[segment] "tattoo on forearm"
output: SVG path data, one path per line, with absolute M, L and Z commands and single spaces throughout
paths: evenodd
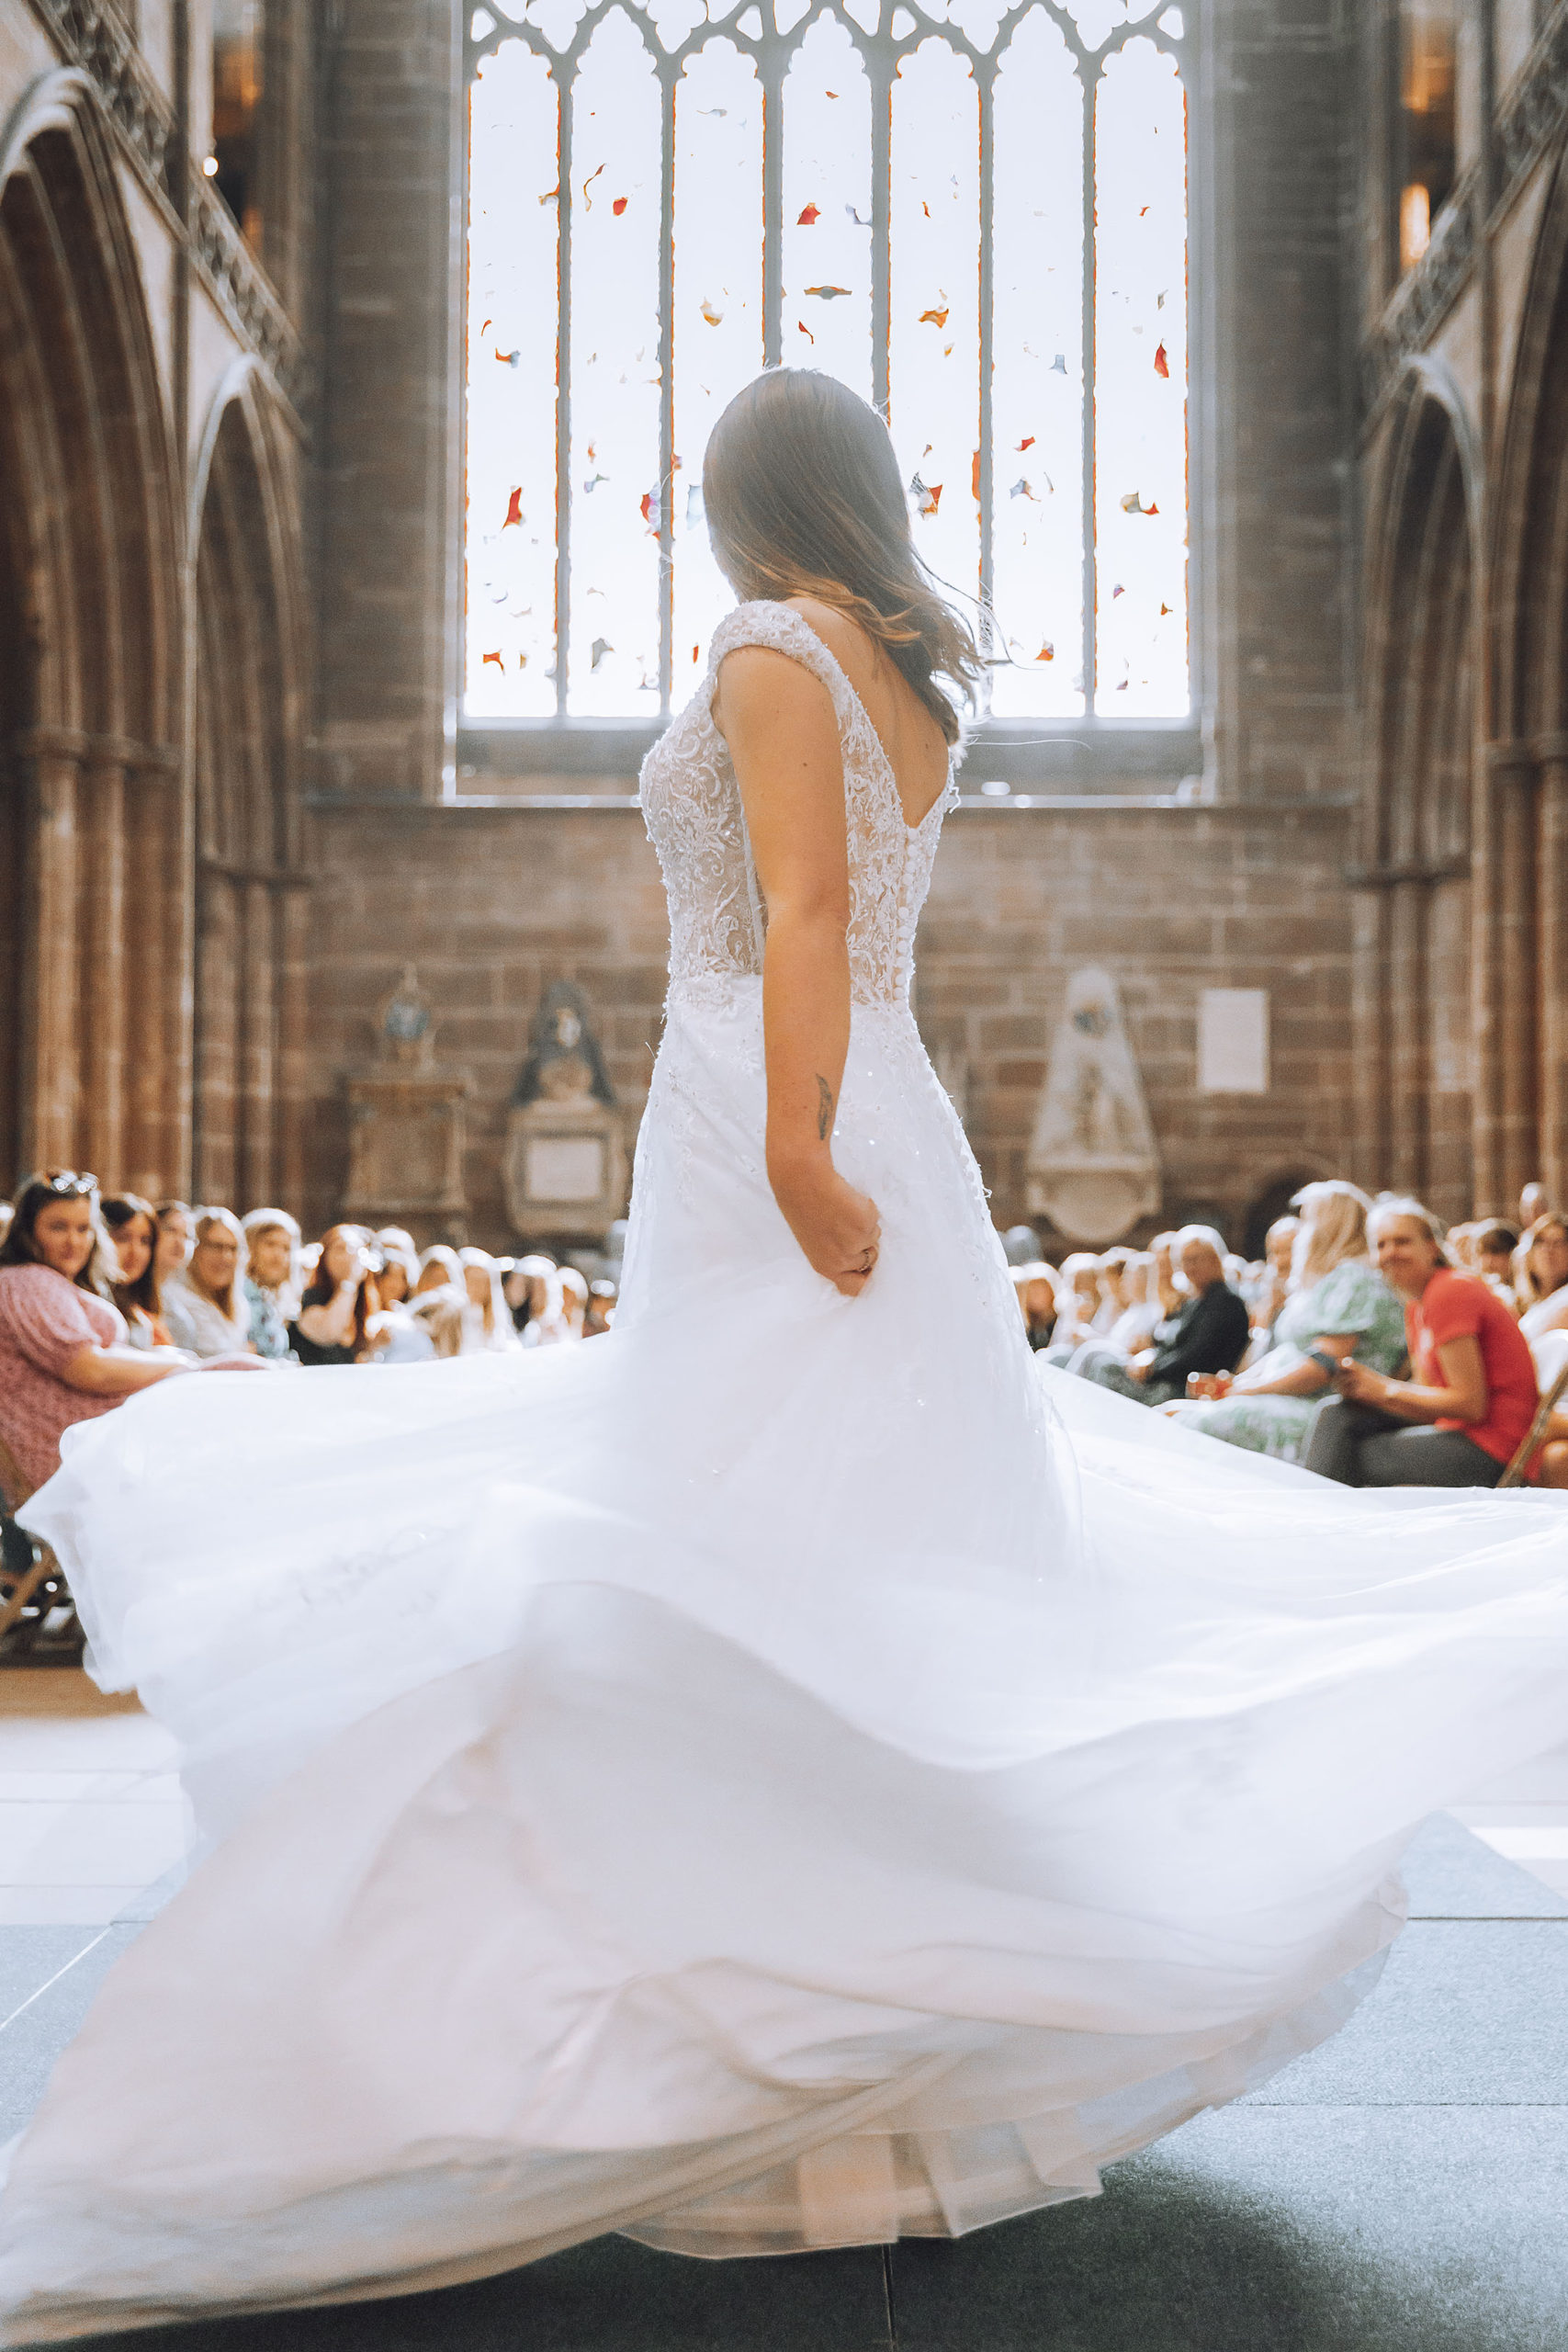
M 816 1075 L 818 1091 L 818 1120 L 819 1138 L 826 1141 L 833 1122 L 834 1100 L 833 1093 L 824 1078 L 819 1073 Z

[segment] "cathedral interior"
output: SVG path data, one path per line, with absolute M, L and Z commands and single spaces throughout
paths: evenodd
M 354 1202 L 355 1085 L 381 1066 L 378 1012 L 412 965 L 457 1123 L 456 1166 L 398 1204 L 421 1231 L 515 1248 L 505 1168 L 509 1105 L 546 990 L 577 984 L 630 1147 L 660 1027 L 665 937 L 660 882 L 636 806 L 636 769 L 715 614 L 677 444 L 705 430 L 703 334 L 733 373 L 778 357 L 835 367 L 905 413 L 918 543 L 944 576 L 987 589 L 1012 648 L 973 739 L 919 942 L 919 1018 L 1007 1224 L 1050 1206 L 1032 1154 L 1074 975 L 1108 975 L 1145 1109 L 1153 1217 L 1213 1219 L 1239 1249 L 1302 1181 L 1333 1172 L 1419 1192 L 1445 1216 L 1506 1212 L 1531 1179 L 1562 1198 L 1568 1069 L 1568 732 L 1562 654 L 1568 558 L 1568 12 L 1535 0 L 1043 1 L 1001 61 L 983 10 L 958 52 L 903 9 L 903 46 L 831 11 L 713 28 L 632 8 L 472 9 L 419 0 L 3 0 L 0 429 L 1 1114 L 8 1169 L 79 1164 L 150 1197 L 288 1202 L 313 1230 Z M 760 288 L 729 345 L 716 288 L 745 272 L 749 193 L 710 207 L 705 185 L 750 189 L 744 141 L 705 154 L 719 53 L 795 107 L 803 136 L 758 182 Z M 904 218 L 912 143 L 953 61 L 983 119 L 979 271 L 968 133 L 929 252 Z M 817 127 L 838 43 L 894 130 L 857 159 Z M 647 399 L 592 391 L 593 343 L 620 331 Z M 1098 79 L 1096 160 L 1069 114 L 1033 150 L 1021 133 Z M 637 193 L 592 209 L 598 166 L 558 164 L 569 131 L 581 160 L 598 137 Z M 970 411 L 923 355 L 943 333 L 968 352 Z M 1052 227 L 1063 286 L 1031 311 L 1030 258 Z M 819 161 L 847 230 L 795 201 Z M 1159 251 L 1128 260 L 1129 228 L 1152 220 Z
M 693 693 L 727 594 L 706 548 L 700 452 L 733 391 L 776 362 L 838 374 L 887 414 L 925 560 L 976 616 L 989 666 L 919 934 L 914 1011 L 1005 1229 L 1032 1224 L 1031 1258 L 1201 1226 L 1252 1260 L 1299 1188 L 1327 1178 L 1420 1198 L 1445 1223 L 1568 1203 L 1568 0 L 0 0 L 0 1179 L 90 1170 L 102 1192 L 397 1227 L 438 1252 L 606 1247 L 622 1215 L 666 996 L 666 901 L 637 795 L 643 756 Z M 1409 1859 L 1410 1921 L 1378 1994 L 1337 2038 L 1106 2175 L 1105 2192 L 945 2245 L 908 2238 L 755 2263 L 677 2261 L 615 2234 L 438 2293 L 114 2335 L 172 2352 L 1560 2352 L 1568 2339 L 1568 1749 L 1427 1823 Z M 93 1692 L 73 1661 L 0 1690 L 0 2143 L 26 2122 L 109 1966 L 175 1884 L 186 1830 L 169 1738 L 129 1700 Z

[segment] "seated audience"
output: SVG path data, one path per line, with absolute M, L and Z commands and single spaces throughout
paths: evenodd
M 464 1320 L 464 1352 L 503 1352 L 518 1347 L 519 1342 L 502 1292 L 502 1272 L 497 1259 L 480 1249 L 469 1247 L 458 1251 L 467 1304 Z
M 584 1334 L 589 1292 L 588 1281 L 575 1267 L 568 1266 L 558 1270 L 565 1330 L 563 1336 L 571 1340 L 580 1340 Z
M 1517 1315 L 1520 1312 L 1513 1277 L 1513 1259 L 1521 1238 L 1519 1229 L 1505 1221 L 1479 1220 L 1472 1227 L 1471 1268 L 1491 1286 L 1503 1304 Z
M 243 1291 L 248 1309 L 250 1341 L 259 1357 L 275 1362 L 297 1362 L 289 1339 L 288 1325 L 298 1309 L 300 1283 L 299 1260 L 301 1238 L 299 1223 L 285 1210 L 265 1207 L 251 1211 L 242 1221 L 248 1256 Z
M 544 1253 L 533 1253 L 516 1261 L 502 1288 L 523 1346 L 528 1348 L 555 1343 L 568 1337 L 560 1287 L 559 1270 L 555 1260 Z
M 1222 1373 L 1200 1376 L 1189 1385 L 1193 1394 L 1163 1408 L 1180 1424 L 1234 1445 L 1294 1463 L 1303 1459 L 1319 1404 L 1330 1392 L 1329 1376 L 1309 1351 L 1367 1364 L 1378 1373 L 1398 1372 L 1407 1351 L 1403 1303 L 1370 1262 L 1366 1220 L 1371 1204 L 1359 1188 L 1337 1179 L 1306 1186 L 1298 1197 L 1302 1213 L 1292 1244 L 1295 1266 L 1291 1295 L 1273 1326 L 1271 1347 L 1233 1377 Z
M 1368 1216 L 1369 1236 L 1380 1272 L 1404 1298 L 1413 1380 L 1398 1380 L 1355 1362 L 1346 1363 L 1333 1396 L 1319 1409 L 1304 1460 L 1308 1468 L 1349 1486 L 1494 1487 L 1530 1426 L 1538 1403 L 1537 1377 L 1528 1343 L 1514 1317 L 1482 1280 L 1450 1266 L 1438 1221 L 1414 1199 L 1380 1199 Z
M 591 1283 L 583 1330 L 584 1337 L 606 1334 L 613 1327 L 617 1295 L 617 1286 L 613 1281 L 599 1279 Z
M 118 1273 L 110 1282 L 110 1296 L 126 1322 L 128 1345 L 142 1349 L 170 1346 L 170 1336 L 162 1319 L 156 1261 L 159 1228 L 156 1210 L 138 1194 L 121 1194 L 104 1197 L 100 1212 L 118 1261 Z
M 1537 1340 L 1549 1331 L 1568 1327 L 1568 1218 L 1551 1211 L 1533 1220 L 1518 1243 L 1513 1261 L 1513 1286 L 1518 1306 L 1521 1327 L 1528 1340 Z
M 1010 1268 L 1031 1349 L 1036 1352 L 1047 1350 L 1052 1342 L 1058 1314 L 1057 1281 L 1054 1271 L 1045 1261 L 1037 1260 Z
M 1089 1341 L 1075 1353 L 1069 1369 L 1137 1402 L 1156 1406 L 1185 1394 L 1189 1374 L 1235 1371 L 1246 1350 L 1250 1333 L 1246 1304 L 1225 1281 L 1224 1239 L 1211 1227 L 1195 1226 L 1183 1228 L 1176 1237 L 1176 1259 L 1189 1293 L 1183 1303 L 1155 1328 L 1153 1344 L 1122 1362 L 1104 1343 Z
M 1096 1322 L 1101 1302 L 1100 1257 L 1093 1252 L 1077 1251 L 1066 1255 L 1057 1272 L 1057 1319 L 1054 1339 L 1046 1359 L 1054 1364 L 1066 1365 L 1079 1348 L 1095 1335 Z
M 173 1278 L 183 1273 L 194 1243 L 194 1213 L 189 1204 L 178 1200 L 164 1200 L 157 1204 L 158 1239 L 154 1261 L 155 1274 L 160 1295 Z
M 454 1285 L 443 1283 L 416 1295 L 411 1303 L 409 1311 L 417 1329 L 428 1339 L 433 1355 L 437 1360 L 454 1359 L 463 1353 L 464 1318 L 467 1303 L 464 1293 Z
M 1109 1338 L 1129 1309 L 1136 1304 L 1142 1290 L 1142 1254 L 1122 1245 L 1108 1250 L 1100 1261 L 1100 1303 L 1094 1319 L 1094 1332 L 1099 1336 Z
M 381 1260 L 378 1281 L 381 1310 L 371 1335 L 378 1344 L 373 1363 L 387 1365 L 434 1361 L 438 1351 L 428 1321 L 414 1316 L 414 1296 L 421 1269 L 411 1240 L 399 1228 L 389 1228 L 374 1238 Z
M 221 1207 L 202 1207 L 195 1215 L 195 1244 L 186 1267 L 164 1283 L 162 1294 L 164 1321 L 175 1344 L 204 1361 L 256 1354 L 250 1337 L 251 1309 L 243 1289 L 241 1271 L 244 1249 L 244 1234 L 232 1213 Z
M 463 1298 L 467 1296 L 465 1271 L 457 1250 L 447 1245 L 438 1243 L 427 1248 L 419 1260 L 419 1271 L 414 1288 L 415 1297 L 422 1296 L 444 1287 L 453 1287 Z
M 49 1170 L 28 1181 L 16 1196 L 13 1217 L 0 1249 L 0 1437 L 28 1492 L 36 1490 L 60 1467 L 60 1442 L 67 1429 L 118 1407 L 127 1396 L 192 1368 L 192 1359 L 165 1346 L 130 1346 L 121 1313 L 102 1295 L 109 1283 L 95 1178 L 73 1170 Z M 27 1498 L 13 1492 L 5 1498 L 14 1509 Z
M 368 1326 L 379 1308 L 373 1273 L 378 1261 L 363 1227 L 338 1224 L 323 1235 L 316 1267 L 301 1297 L 299 1310 L 290 1328 L 289 1337 L 300 1365 L 311 1368 L 356 1364 L 368 1360 L 374 1351 Z

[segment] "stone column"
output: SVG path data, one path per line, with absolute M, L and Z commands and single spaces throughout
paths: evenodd
M 181 762 L 171 751 L 152 747 L 139 751 L 126 782 L 127 969 L 126 1111 L 129 1138 L 125 1176 L 131 1188 L 153 1199 L 186 1191 L 189 1170 L 184 1147 L 180 1073 L 191 1016 L 192 993 L 184 960 L 184 937 L 189 916 L 183 838 Z
M 1388 999 L 1389 978 L 1388 895 L 1385 886 L 1374 876 L 1352 873 L 1353 964 L 1352 968 L 1352 1078 L 1355 1127 L 1355 1174 L 1359 1182 L 1374 1190 L 1388 1184 L 1390 1171 L 1389 1044 Z
M 1498 870 L 1496 877 L 1497 1012 L 1489 1038 L 1480 1040 L 1482 1054 L 1496 1064 L 1501 1129 L 1501 1173 L 1504 1208 L 1515 1210 L 1522 1186 L 1539 1175 L 1539 1063 L 1537 895 L 1535 865 L 1539 769 L 1533 759 L 1529 765 L 1511 764 L 1501 776 L 1497 819 Z
M 128 1036 L 132 1020 L 127 947 L 127 866 L 126 785 L 136 746 L 109 738 L 97 738 L 89 747 L 82 780 L 83 910 L 82 968 L 85 1084 L 84 1125 L 89 1160 L 106 1189 L 124 1186 L 131 1162 L 127 1133 Z
M 1554 1203 L 1568 1201 L 1568 734 L 1546 738 L 1539 748 L 1541 753 L 1537 852 L 1537 922 L 1540 945 L 1538 1174 Z
M 1384 1009 L 1392 1148 L 1389 1159 L 1394 1188 L 1420 1196 L 1427 1182 L 1431 1013 L 1427 948 L 1427 917 L 1430 886 L 1423 874 L 1405 872 L 1391 876 L 1387 896 L 1388 986 Z
M 280 1130 L 277 1182 L 283 1204 L 299 1216 L 302 1212 L 307 1181 L 306 1158 L 309 914 L 309 876 L 298 873 L 289 875 L 277 890 L 276 918 L 279 961 L 277 978 L 277 1088 Z
M 241 912 L 237 1075 L 237 1212 L 272 1202 L 276 1190 L 276 1144 L 277 1125 L 276 1092 L 276 922 L 275 891 L 268 878 L 253 874 L 235 887 Z
M 23 1051 L 21 1057 L 21 1158 L 24 1168 L 73 1164 L 82 1154 L 81 1006 L 78 900 L 81 879 L 81 772 L 88 739 L 69 729 L 39 728 L 20 738 L 19 751 L 30 772 L 27 835 L 27 871 L 23 895 L 24 950 Z
M 1477 767 L 1472 797 L 1472 1152 L 1475 1214 L 1483 1216 L 1513 1215 L 1517 1210 L 1518 1183 L 1509 1192 L 1513 1159 L 1505 1061 L 1505 1012 L 1517 955 L 1517 937 L 1506 956 L 1504 910 L 1511 892 L 1509 856 L 1517 826 L 1507 818 L 1510 808 L 1533 797 L 1534 751 L 1529 743 L 1502 741 L 1487 744 Z

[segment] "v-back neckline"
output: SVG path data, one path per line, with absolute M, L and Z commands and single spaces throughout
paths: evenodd
M 807 619 L 781 599 L 779 607 L 809 634 L 837 674 L 865 726 L 881 763 L 883 775 L 906 833 L 912 839 L 921 833 L 943 804 L 952 785 L 953 760 L 950 748 L 943 783 L 922 818 L 911 822 L 905 808 L 891 759 L 862 698 L 838 658 Z

